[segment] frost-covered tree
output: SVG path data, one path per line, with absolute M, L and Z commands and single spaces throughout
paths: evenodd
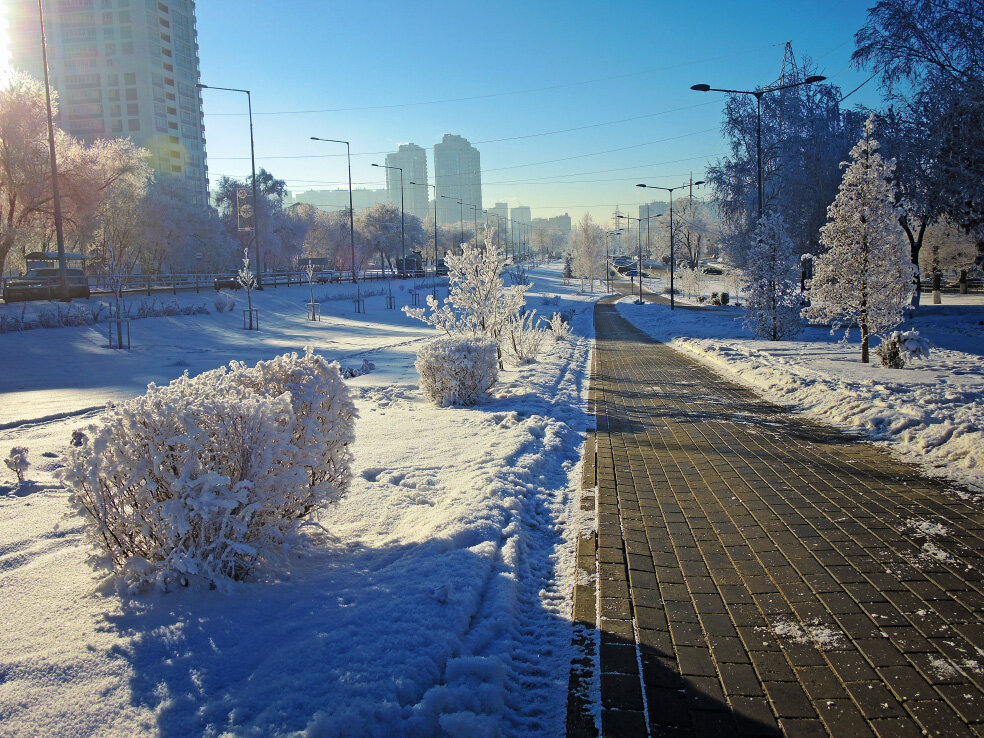
M 861 331 L 861 362 L 869 363 L 869 336 L 892 328 L 900 323 L 911 295 L 913 267 L 909 258 L 906 240 L 898 221 L 898 213 L 893 203 L 894 196 L 889 181 L 893 164 L 884 161 L 878 152 L 878 143 L 874 136 L 874 116 L 865 124 L 865 135 L 854 148 L 837 196 L 828 210 L 828 222 L 821 230 L 821 243 L 827 249 L 814 260 L 815 268 L 810 297 L 812 304 L 803 310 L 803 316 L 814 322 L 831 322 L 833 331 L 846 328 L 845 339 L 853 325 Z
M 45 246 L 53 240 L 53 200 L 47 132 L 45 96 L 43 84 L 26 74 L 14 73 L 0 90 L 0 275 L 4 272 L 8 256 L 16 249 L 22 253 L 40 245 Z M 146 171 L 145 152 L 127 139 L 99 140 L 86 146 L 56 128 L 55 145 L 58 162 L 60 194 L 66 241 L 73 247 L 84 249 L 94 228 L 96 217 L 110 186 L 119 179 L 139 170 Z M 52 107 L 57 114 L 57 98 L 53 96 Z
M 870 69 L 880 76 L 882 86 L 889 98 L 904 108 L 919 109 L 927 105 L 933 112 L 916 130 L 920 145 L 928 144 L 933 150 L 933 168 L 936 174 L 932 195 L 942 200 L 942 208 L 951 220 L 966 228 L 984 230 L 984 193 L 980 185 L 981 172 L 984 167 L 984 139 L 981 135 L 984 117 L 984 15 L 981 0 L 880 0 L 869 9 L 866 23 L 855 35 L 856 48 L 852 56 L 854 65 Z
M 491 340 L 501 347 L 504 330 L 519 314 L 525 304 L 525 292 L 529 289 L 528 285 L 504 286 L 503 271 L 506 261 L 506 255 L 498 249 L 491 237 L 491 231 L 486 229 L 484 248 L 477 248 L 466 241 L 460 253 L 449 252 L 446 256 L 449 278 L 449 296 L 441 305 L 432 295 L 428 295 L 426 308 L 403 307 L 403 311 L 409 316 L 418 319 L 443 331 L 449 336 L 463 336 Z
M 605 264 L 604 233 L 601 227 L 594 222 L 590 215 L 586 213 L 573 231 L 570 238 L 573 275 L 581 280 L 581 286 L 583 291 L 585 280 L 588 280 L 590 292 L 594 290 L 594 281 L 603 279 Z
M 791 337 L 801 330 L 800 312 L 801 302 L 797 282 L 799 263 L 793 252 L 793 245 L 786 232 L 782 216 L 774 213 L 767 213 L 759 222 L 754 235 L 753 243 L 749 246 L 743 287 L 746 297 L 747 316 L 745 324 L 752 328 L 756 336 L 776 341 Z
M 782 214 L 796 254 L 816 253 L 819 247 L 818 234 L 825 221 L 826 208 L 835 196 L 840 179 L 838 165 L 844 159 L 861 132 L 863 120 L 857 112 L 841 110 L 839 101 L 843 92 L 833 84 L 821 83 L 765 93 L 761 98 L 762 158 L 764 200 L 762 212 L 772 210 Z M 714 190 L 720 217 L 721 244 L 729 262 L 739 267 L 745 267 L 747 248 L 752 242 L 759 214 L 757 191 L 757 127 L 756 100 L 750 95 L 730 95 L 726 104 L 722 131 L 729 142 L 730 152 L 707 169 L 707 180 Z M 800 81 L 818 71 L 808 59 L 785 73 L 785 83 Z
M 355 222 L 356 238 L 365 254 L 378 254 L 381 267 L 395 273 L 395 260 L 402 257 L 403 239 L 405 233 L 407 255 L 421 247 L 426 241 L 421 220 L 412 214 L 404 213 L 402 221 L 400 208 L 385 202 L 373 206 L 357 214 Z

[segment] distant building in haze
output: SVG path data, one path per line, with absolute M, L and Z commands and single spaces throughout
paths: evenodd
M 456 223 L 461 218 L 470 219 L 474 217 L 471 205 L 482 210 L 481 168 L 479 151 L 464 138 L 457 135 L 445 134 L 441 142 L 434 145 L 434 174 L 438 197 L 438 219 L 441 224 Z M 462 212 L 457 202 L 450 198 L 461 199 L 465 205 Z
M 425 149 L 413 143 L 400 144 L 397 152 L 387 154 L 385 163 L 389 167 L 400 167 L 403 171 L 403 202 L 406 212 L 414 215 L 422 220 L 426 218 L 429 211 L 429 191 L 428 187 L 411 185 L 411 181 L 420 185 L 427 184 L 427 158 Z M 401 203 L 400 180 L 400 172 L 393 169 L 386 169 L 387 187 L 390 202 L 398 207 Z
M 568 213 L 563 214 L 549 218 L 535 218 L 531 221 L 534 228 L 541 227 L 548 231 L 553 231 L 568 235 L 572 229 L 572 222 Z
M 327 211 L 348 210 L 349 206 L 349 191 L 346 189 L 310 190 L 296 194 L 293 200 L 294 203 L 306 203 Z M 352 201 L 356 214 L 377 204 L 390 202 L 390 194 L 388 190 L 382 189 L 375 190 L 359 189 L 352 189 Z
M 142 2 L 95 0 L 64 0 L 45 4 L 45 25 L 51 86 L 58 92 L 60 108 L 56 124 L 69 134 L 84 141 L 112 137 L 126 137 L 151 152 L 151 163 L 159 176 L 178 178 L 189 187 L 195 200 L 205 205 L 209 198 L 201 92 L 196 87 L 200 77 L 194 0 L 165 0 Z M 7 0 L 11 66 L 43 80 L 37 0 Z
M 511 217 L 513 222 L 529 224 L 532 222 L 531 214 L 531 210 L 529 206 L 516 206 L 511 209 Z
M 640 219 L 644 219 L 648 217 L 668 213 L 669 209 L 669 202 L 662 202 L 656 201 L 646 204 L 640 205 L 638 216 Z M 655 225 L 655 220 L 654 222 L 650 225 Z

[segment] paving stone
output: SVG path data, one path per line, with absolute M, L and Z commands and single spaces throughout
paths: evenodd
M 984 515 L 872 446 L 787 414 L 629 326 L 609 303 L 596 306 L 596 341 L 589 401 L 598 426 L 585 445 L 585 484 L 598 484 L 579 501 L 597 512 L 598 536 L 578 544 L 578 567 L 598 574 L 599 612 L 595 612 L 594 586 L 575 588 L 574 615 L 583 649 L 594 647 L 585 633 L 600 615 L 603 735 L 653 735 L 873 735 L 883 736 L 984 734 L 984 669 L 977 667 L 984 641 Z M 921 543 L 906 527 L 912 518 L 939 519 L 953 530 L 947 549 L 974 569 L 964 569 L 919 559 Z M 844 640 L 825 649 L 772 634 L 769 624 L 784 619 L 843 632 Z M 651 723 L 644 725 L 636 635 Z M 585 728 L 569 698 L 569 735 Z M 594 663 L 587 650 L 574 663 L 582 669 Z

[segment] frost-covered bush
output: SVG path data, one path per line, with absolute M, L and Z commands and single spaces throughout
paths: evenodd
M 903 332 L 895 331 L 887 337 L 874 349 L 874 353 L 878 356 L 883 366 L 891 368 L 901 368 L 915 360 L 924 360 L 929 358 L 931 343 L 926 339 L 920 336 L 917 331 L 907 331 Z
M 446 337 L 427 343 L 418 353 L 415 365 L 421 377 L 421 388 L 427 398 L 439 406 L 460 405 L 473 405 L 483 400 L 497 380 L 498 364 L 496 343 L 485 339 L 465 337 Z
M 530 285 L 504 286 L 502 276 L 506 260 L 505 254 L 499 250 L 491 236 L 491 231 L 486 229 L 484 250 L 473 244 L 463 244 L 461 254 L 449 253 L 446 258 L 449 274 L 449 295 L 442 305 L 431 294 L 427 298 L 427 308 L 404 307 L 403 311 L 410 316 L 442 330 L 450 337 L 461 336 L 491 340 L 502 347 L 506 324 L 517 317 L 525 304 L 525 294 Z
M 555 311 L 548 322 L 554 338 L 557 342 L 568 337 L 571 331 L 569 320 L 564 317 L 561 313 Z
M 339 497 L 349 484 L 355 409 L 335 365 L 316 357 L 290 354 L 250 368 L 238 363 L 193 377 L 184 376 L 163 387 L 150 385 L 145 395 L 108 407 L 100 422 L 73 436 L 60 477 L 71 491 L 70 502 L 87 521 L 86 536 L 95 549 L 95 560 L 120 574 L 133 588 L 152 583 L 162 588 L 193 582 L 222 587 L 247 576 L 259 564 L 284 562 L 292 544 L 299 541 L 300 521 Z
M 23 483 L 27 470 L 30 466 L 28 459 L 28 449 L 25 447 L 12 447 L 8 456 L 4 461 L 5 465 L 16 474 L 19 483 Z
M 225 292 L 219 292 L 214 299 L 214 307 L 218 313 L 230 312 L 235 308 L 236 302 L 233 296 Z
M 539 327 L 535 311 L 514 315 L 504 326 L 502 346 L 503 351 L 513 363 L 520 365 L 534 362 L 541 348 L 548 331 Z
M 285 354 L 251 367 L 239 362 L 231 362 L 229 379 L 269 398 L 288 393 L 295 417 L 291 438 L 301 452 L 294 462 L 306 468 L 309 479 L 309 489 L 306 496 L 294 499 L 295 512 L 302 516 L 337 500 L 348 490 L 351 479 L 352 454 L 350 447 L 354 440 L 354 423 L 358 414 L 349 390 L 343 380 L 338 362 L 328 362 L 308 348 L 303 356 L 293 353 Z

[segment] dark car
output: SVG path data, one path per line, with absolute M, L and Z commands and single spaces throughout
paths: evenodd
M 705 266 L 702 270 L 704 274 L 709 275 L 723 275 L 724 273 L 722 269 L 718 267 L 712 266 Z
M 54 299 L 60 296 L 59 291 L 60 287 L 59 268 L 45 268 L 30 269 L 24 277 L 7 280 L 1 293 L 5 302 Z M 90 298 L 90 289 L 86 275 L 81 269 L 67 269 L 67 279 L 69 298 Z
M 437 261 L 436 274 L 439 276 L 445 276 L 449 274 L 448 268 L 445 263 L 445 259 L 438 259 Z
M 217 292 L 222 289 L 240 290 L 242 286 L 235 275 L 230 276 L 223 276 L 215 277 L 214 282 L 214 288 Z

